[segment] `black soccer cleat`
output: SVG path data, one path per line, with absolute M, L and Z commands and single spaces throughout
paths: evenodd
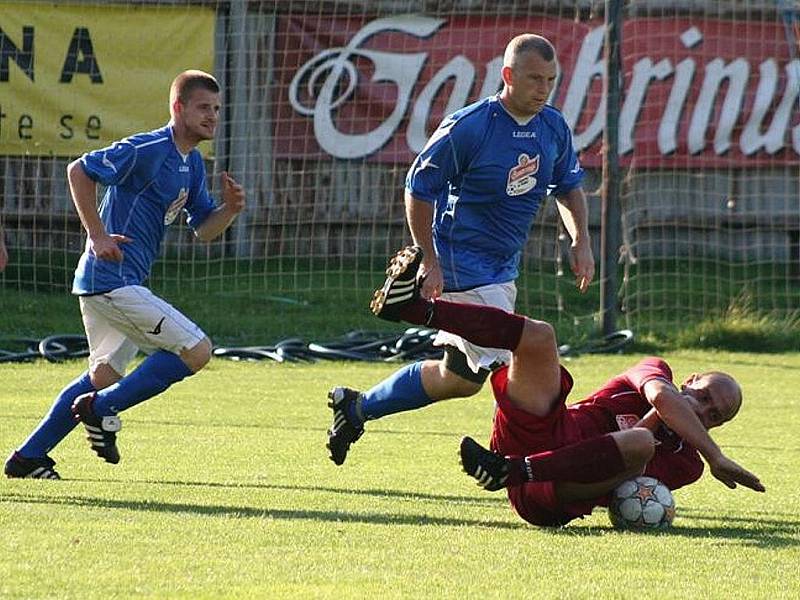
M 335 387 L 328 394 L 329 401 L 328 406 L 333 410 L 333 422 L 331 427 L 328 431 L 328 440 L 327 447 L 330 453 L 330 459 L 337 465 L 342 465 L 345 461 L 350 446 L 360 438 L 364 432 L 363 424 L 353 424 L 348 416 L 348 410 L 358 399 L 360 392 L 344 387 Z
M 423 250 L 417 246 L 408 246 L 395 254 L 390 260 L 386 272 L 387 277 L 382 287 L 374 292 L 370 305 L 372 312 L 380 318 L 392 321 L 401 321 L 399 313 L 402 308 L 419 297 L 419 284 L 417 280 L 417 275 L 423 256 Z
M 489 491 L 497 491 L 505 487 L 510 473 L 510 460 L 483 447 L 470 437 L 466 436 L 461 440 L 460 449 L 460 457 L 463 469 L 467 474 L 476 479 L 478 485 Z
M 39 458 L 26 458 L 15 451 L 7 460 L 5 464 L 4 471 L 7 478 L 59 479 L 62 479 L 54 469 L 55 462 L 50 457 L 46 456 Z
M 71 409 L 75 419 L 83 423 L 90 444 L 93 451 L 107 462 L 116 465 L 120 460 L 120 455 L 116 445 L 116 434 L 121 428 L 121 421 L 117 415 L 99 417 L 94 413 L 92 405 L 95 399 L 95 391 L 79 396 L 74 402 Z

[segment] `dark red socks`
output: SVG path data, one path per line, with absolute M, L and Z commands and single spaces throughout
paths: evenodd
M 420 298 L 403 308 L 400 314 L 404 320 L 413 324 L 424 325 L 444 330 L 462 337 L 470 342 L 480 346 L 513 350 L 517 347 L 521 338 L 525 323 L 524 317 L 490 306 L 452 302 L 439 299 L 431 302 Z
M 607 434 L 553 450 L 534 454 L 523 458 L 513 459 L 509 485 L 519 484 L 529 481 L 565 481 L 583 483 L 595 483 L 609 479 L 623 472 L 626 468 L 624 459 L 611 434 Z

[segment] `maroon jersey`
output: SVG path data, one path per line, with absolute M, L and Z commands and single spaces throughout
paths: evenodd
M 491 445 L 494 450 L 508 456 L 524 456 L 569 445 L 583 440 L 632 427 L 652 408 L 643 391 L 644 385 L 655 378 L 672 382 L 672 371 L 661 358 L 649 357 L 606 383 L 584 400 L 568 405 L 566 400 L 574 381 L 566 369 L 561 368 L 561 400 L 547 416 L 538 417 L 516 408 L 507 397 L 507 368 L 500 369 L 491 377 L 498 408 L 495 417 Z M 697 450 L 662 425 L 655 433 L 657 443 L 655 455 L 648 464 L 644 474 L 662 480 L 672 491 L 695 481 L 702 475 L 703 463 Z M 552 482 L 534 482 L 509 489 L 509 497 L 522 518 L 538 524 L 552 524 L 566 521 L 582 514 L 589 514 L 593 506 L 607 505 L 607 497 L 598 498 L 591 502 L 562 506 L 556 504 Z
M 594 435 L 627 429 L 635 425 L 652 407 L 645 397 L 643 389 L 646 383 L 655 379 L 661 379 L 671 383 L 673 375 L 671 369 L 664 360 L 656 357 L 648 357 L 618 376 L 610 380 L 586 399 L 567 407 L 569 414 L 575 414 L 583 432 L 591 436 L 594 427 Z M 659 479 L 673 490 L 696 481 L 703 473 L 703 463 L 697 450 L 688 444 L 662 424 L 654 433 L 657 445 L 655 455 L 647 466 L 644 474 Z M 604 430 L 604 425 L 609 423 L 608 428 Z

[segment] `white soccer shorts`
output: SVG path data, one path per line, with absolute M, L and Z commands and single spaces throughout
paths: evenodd
M 516 284 L 512 281 L 500 284 L 492 284 L 475 288 L 464 292 L 452 292 L 442 294 L 441 299 L 456 302 L 493 306 L 510 312 L 514 311 L 517 293 Z M 467 363 L 472 371 L 476 373 L 482 368 L 488 368 L 495 364 L 509 364 L 512 353 L 507 350 L 495 348 L 484 348 L 473 344 L 456 335 L 440 330 L 434 340 L 434 345 L 439 346 L 451 345 L 456 347 L 463 352 L 467 359 Z
M 148 354 L 161 348 L 179 355 L 184 349 L 192 348 L 205 338 L 206 334 L 193 322 L 178 310 L 143 286 L 125 286 L 107 293 L 90 296 L 80 296 L 79 302 L 90 351 L 89 360 L 90 371 L 102 364 L 107 364 L 122 376 L 125 370 L 139 349 Z

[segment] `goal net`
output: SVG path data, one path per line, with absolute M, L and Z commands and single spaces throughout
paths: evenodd
M 505 43 L 518 32 L 539 32 L 553 41 L 559 56 L 559 81 L 551 99 L 572 125 L 584 168 L 598 276 L 586 295 L 577 294 L 568 263 L 568 245 L 552 198 L 540 208 L 523 259 L 518 310 L 553 322 L 570 337 L 595 332 L 598 319 L 602 150 L 604 118 L 603 2 L 591 1 L 428 2 L 421 0 L 246 1 L 0 2 L 0 178 L 3 225 L 11 259 L 0 279 L 2 295 L 66 294 L 85 238 L 69 197 L 65 166 L 82 153 L 129 134 L 158 127 L 168 120 L 167 89 L 174 74 L 188 67 L 214 72 L 224 89 L 223 118 L 214 142 L 204 148 L 212 193 L 219 195 L 219 173 L 227 169 L 247 190 L 248 207 L 224 238 L 206 245 L 195 241 L 184 223 L 173 224 L 148 284 L 179 306 L 210 305 L 227 309 L 200 320 L 212 335 L 264 342 L 292 333 L 338 334 L 349 328 L 380 328 L 366 308 L 389 255 L 411 240 L 404 220 L 403 189 L 407 167 L 445 114 L 501 89 L 500 69 Z M 609 250 L 618 257 L 620 324 L 641 332 L 674 329 L 721 313 L 737 302 L 757 311 L 788 315 L 798 306 L 800 182 L 798 7 L 789 1 L 663 1 L 623 3 L 623 101 L 620 108 L 621 248 Z

